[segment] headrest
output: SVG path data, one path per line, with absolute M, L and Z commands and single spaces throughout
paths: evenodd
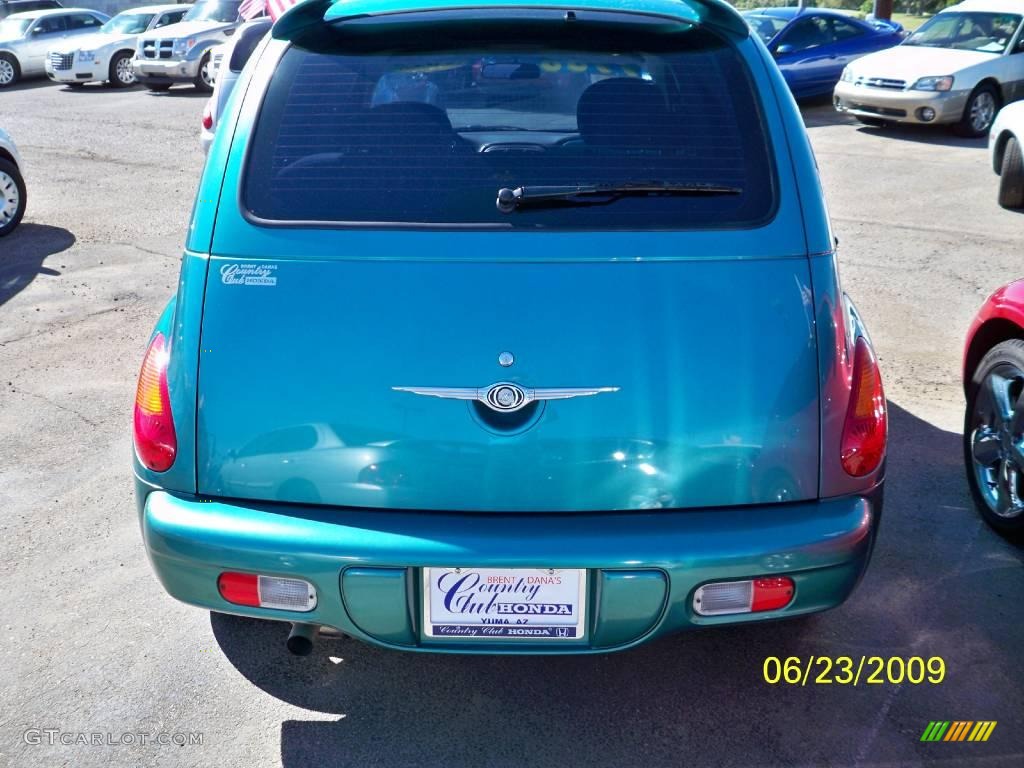
M 635 78 L 609 78 L 589 86 L 581 95 L 577 105 L 577 123 L 580 134 L 585 144 L 597 147 L 635 148 L 664 146 L 666 137 L 670 130 L 670 116 L 663 97 L 657 86 L 650 82 Z

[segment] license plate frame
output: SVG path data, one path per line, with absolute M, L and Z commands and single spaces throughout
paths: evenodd
M 587 601 L 589 578 L 587 569 L 512 568 L 496 567 L 453 567 L 425 567 L 421 569 L 421 593 L 424 637 L 432 641 L 499 642 L 580 642 L 586 640 Z M 445 609 L 443 597 L 463 579 L 449 604 L 458 607 L 481 605 L 483 609 L 477 613 Z M 512 608 L 500 608 L 499 603 L 509 604 Z M 568 606 L 570 614 L 566 616 L 564 606 Z M 493 620 L 485 624 L 483 618 Z

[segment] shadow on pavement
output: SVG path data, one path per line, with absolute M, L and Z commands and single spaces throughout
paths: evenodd
M 0 240 L 0 307 L 31 283 L 37 275 L 60 276 L 61 272 L 42 266 L 42 262 L 50 256 L 61 252 L 71 247 L 75 242 L 75 236 L 66 229 L 45 225 L 29 223 L 22 223 L 11 234 Z
M 0 93 L 6 93 L 10 92 L 32 90 L 51 86 L 56 84 L 47 78 L 31 77 L 20 80 L 13 85 L 5 86 Z
M 309 658 L 290 657 L 284 648 L 287 626 L 212 614 L 212 632 L 229 661 L 258 688 L 292 705 L 338 718 L 284 721 L 281 730 L 281 758 L 285 768 L 313 765 L 382 766 L 512 766 L 849 765 L 908 764 L 955 759 L 957 765 L 1018 765 L 1024 752 L 1024 738 L 1012 713 L 1024 711 L 1024 678 L 1019 655 L 1024 639 L 1019 607 L 1024 590 L 1024 556 L 985 527 L 971 507 L 961 464 L 960 435 L 937 429 L 891 403 L 891 440 L 885 510 L 871 568 L 851 599 L 837 610 L 800 620 L 715 629 L 667 637 L 624 653 L 569 657 L 423 655 L 382 650 L 351 640 L 320 640 Z M 948 673 L 941 684 L 862 685 L 769 685 L 763 680 L 765 658 L 861 656 L 943 657 Z M 925 726 L 934 718 L 1005 721 L 1000 738 L 965 748 L 952 756 L 919 741 Z

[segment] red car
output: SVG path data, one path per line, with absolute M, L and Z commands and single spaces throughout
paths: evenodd
M 1000 533 L 1016 537 L 1024 534 L 1024 379 L 1024 279 L 1002 287 L 987 300 L 972 323 L 965 346 L 963 376 L 967 404 L 964 431 L 964 451 L 968 480 L 975 503 L 985 520 Z

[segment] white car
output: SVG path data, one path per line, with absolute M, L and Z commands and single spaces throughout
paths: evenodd
M 53 81 L 74 86 L 92 82 L 108 82 L 117 87 L 131 86 L 136 82 L 132 65 L 137 39 L 140 34 L 180 22 L 191 6 L 187 5 L 153 5 L 123 11 L 92 33 L 55 45 L 49 50 L 45 63 L 46 74 Z
M 93 33 L 109 20 L 109 16 L 100 12 L 81 8 L 60 8 L 62 9 L 15 13 L 0 21 L 0 87 L 12 85 L 24 77 L 45 75 L 45 58 L 50 48 L 66 39 Z
M 0 237 L 10 234 L 17 226 L 23 217 L 27 201 L 26 187 L 21 172 L 21 160 L 13 141 L 4 130 L 0 128 Z
M 215 83 L 214 91 L 204 108 L 202 115 L 201 144 L 204 153 L 208 152 L 213 140 L 217 124 L 240 73 L 260 42 L 264 39 L 272 27 L 273 21 L 268 17 L 260 17 L 242 25 L 229 41 L 213 49 L 212 53 Z
M 989 133 L 989 148 L 994 172 L 1001 177 L 997 202 L 1003 207 L 1012 210 L 1024 210 L 1024 100 L 1003 108 L 998 115 Z
M 1000 106 L 1024 98 L 1024 3 L 1020 0 L 968 0 L 939 12 L 898 46 L 860 58 L 846 67 L 834 91 L 834 103 L 837 110 L 849 113 L 871 126 L 892 122 L 952 124 L 959 134 L 973 137 L 984 136 L 989 130 Z

